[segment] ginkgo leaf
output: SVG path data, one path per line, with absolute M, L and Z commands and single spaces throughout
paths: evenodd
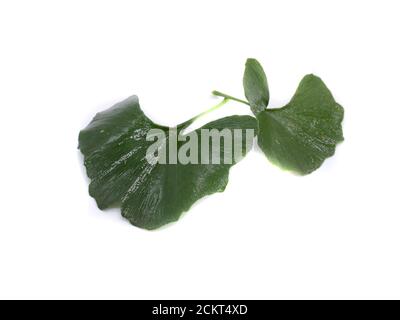
M 302 79 L 294 96 L 287 105 L 279 109 L 268 109 L 258 113 L 257 118 L 259 127 L 258 144 L 269 159 L 284 168 L 303 175 L 310 173 L 320 167 L 325 159 L 333 155 L 337 144 L 343 140 L 342 123 L 344 112 L 343 108 L 335 101 L 330 91 L 319 77 L 312 75 L 307 75 Z
M 180 133 L 191 121 L 177 127 L 177 151 L 198 160 L 183 164 L 179 161 L 171 161 L 171 151 L 168 144 L 176 137 L 170 135 L 175 129 L 155 124 L 141 111 L 137 96 L 133 96 L 107 110 L 96 115 L 92 122 L 79 134 L 79 147 L 84 156 L 84 161 L 90 180 L 89 193 L 96 201 L 99 208 L 103 209 L 116 205 L 121 206 L 122 215 L 134 225 L 146 229 L 154 229 L 179 219 L 182 213 L 189 210 L 192 204 L 204 196 L 223 191 L 227 185 L 230 167 L 237 163 L 241 157 L 234 157 L 231 162 L 221 161 L 215 164 L 210 157 L 208 163 L 202 157 L 200 147 L 207 138 L 202 136 L 202 131 L 216 129 L 219 133 L 222 129 L 228 134 L 221 142 L 218 151 L 210 144 L 209 149 L 212 158 L 216 153 L 225 160 L 226 153 L 239 149 L 242 158 L 251 147 L 252 141 L 246 134 L 238 136 L 238 132 L 257 132 L 257 123 L 255 118 L 248 116 L 232 116 L 217 120 L 187 134 Z M 156 138 L 148 134 L 154 131 L 165 134 L 160 136 L 153 157 L 149 157 L 149 148 L 154 145 Z M 198 137 L 198 149 L 184 148 L 191 137 Z M 164 151 L 168 151 L 165 156 L 169 160 L 166 164 L 159 161 Z
M 260 63 L 255 59 L 249 58 L 246 62 L 245 70 L 243 80 L 243 84 L 246 98 L 250 105 L 252 112 L 256 115 L 267 108 L 269 101 L 269 92 L 267 80 L 265 73 Z
M 321 166 L 325 159 L 335 154 L 336 145 L 343 140 L 342 125 L 344 110 L 334 99 L 330 91 L 319 77 L 312 75 L 305 76 L 301 82 L 293 98 L 285 107 L 278 109 L 267 109 L 269 100 L 269 91 L 266 76 L 262 67 L 256 59 L 247 59 L 243 81 L 244 91 L 248 102 L 230 95 L 217 91 L 213 91 L 214 95 L 249 105 L 258 122 L 258 144 L 267 157 L 273 162 L 282 167 L 300 174 L 304 175 L 312 172 Z

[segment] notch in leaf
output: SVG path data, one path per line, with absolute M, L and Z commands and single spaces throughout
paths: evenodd
M 99 208 L 103 209 L 116 205 L 121 206 L 122 215 L 134 225 L 146 229 L 156 229 L 168 223 L 178 220 L 182 213 L 188 210 L 194 202 L 207 195 L 223 191 L 228 184 L 229 169 L 241 159 L 234 157 L 231 163 L 222 162 L 215 164 L 211 161 L 208 165 L 203 162 L 183 164 L 176 162 L 161 163 L 154 161 L 149 161 L 148 154 L 149 147 L 155 142 L 147 138 L 151 129 L 163 133 L 157 142 L 161 150 L 167 146 L 171 138 L 169 134 L 171 128 L 158 125 L 151 121 L 142 111 L 137 97 L 133 96 L 109 109 L 96 115 L 89 125 L 79 133 L 79 147 L 84 156 L 84 161 L 90 180 L 89 193 L 96 201 Z M 237 131 L 250 129 L 255 133 L 257 129 L 256 119 L 249 116 L 230 116 L 212 122 L 190 133 L 180 135 L 179 132 L 190 125 L 197 117 L 191 119 L 178 126 L 177 148 L 183 146 L 188 138 L 194 135 L 200 138 L 201 142 L 196 145 L 199 149 L 202 145 L 201 129 L 224 131 L 230 133 L 227 139 L 221 139 L 220 150 L 215 150 L 221 154 L 226 150 L 226 144 L 239 145 L 242 156 L 251 148 L 252 141 L 245 135 L 238 137 Z M 216 107 L 224 105 L 226 99 Z M 201 155 L 200 150 L 195 150 L 196 154 Z

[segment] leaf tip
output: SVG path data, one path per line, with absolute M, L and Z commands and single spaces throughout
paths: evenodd
M 261 65 L 257 59 L 253 58 L 247 58 L 246 63 L 246 65 L 255 64 L 260 65 L 261 67 Z

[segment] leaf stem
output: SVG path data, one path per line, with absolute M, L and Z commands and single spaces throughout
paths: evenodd
M 213 91 L 212 94 L 216 96 L 223 97 L 223 98 L 235 101 L 248 105 L 251 105 L 248 102 L 241 99 L 236 98 L 232 96 L 228 95 L 218 91 Z
M 216 105 L 205 111 L 188 120 L 177 126 L 180 130 L 182 130 L 188 127 L 195 121 L 205 115 L 220 108 L 226 104 L 229 100 L 228 98 L 224 98 L 223 100 Z

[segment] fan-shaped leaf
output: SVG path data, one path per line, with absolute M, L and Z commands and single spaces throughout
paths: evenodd
M 95 198 L 99 208 L 103 209 L 115 205 L 120 205 L 123 216 L 136 226 L 147 229 L 154 229 L 171 222 L 178 220 L 181 214 L 189 209 L 193 203 L 204 196 L 223 191 L 228 183 L 229 168 L 238 161 L 235 157 L 231 163 L 207 164 L 200 161 L 201 151 L 195 150 L 200 164 L 192 163 L 186 164 L 170 161 L 165 164 L 149 160 L 147 155 L 149 147 L 155 143 L 148 140 L 149 130 L 156 129 L 165 133 L 165 138 L 160 138 L 157 153 L 165 149 L 171 139 L 169 128 L 155 124 L 141 111 L 137 97 L 133 96 L 109 109 L 96 115 L 90 124 L 79 134 L 79 147 L 84 156 L 87 173 L 91 181 L 89 188 L 90 195 Z M 204 139 L 201 134 L 201 129 L 208 129 L 229 130 L 232 134 L 228 140 L 222 140 L 219 152 L 223 158 L 228 142 L 233 149 L 240 142 L 240 150 L 244 155 L 250 147 L 245 145 L 246 136 L 239 139 L 234 139 L 234 129 L 257 129 L 257 123 L 253 117 L 245 116 L 231 116 L 210 123 L 186 135 L 178 135 L 177 147 L 179 150 L 192 135 L 200 136 L 199 147 Z M 173 153 L 168 152 L 168 157 Z
M 268 109 L 257 114 L 259 129 L 258 144 L 270 160 L 287 169 L 302 174 L 308 174 L 320 167 L 325 159 L 333 155 L 337 143 L 343 140 L 343 136 L 341 124 L 344 114 L 343 108 L 336 103 L 332 95 L 321 79 L 313 75 L 307 75 L 302 79 L 296 92 L 292 99 L 285 107 L 278 109 Z

